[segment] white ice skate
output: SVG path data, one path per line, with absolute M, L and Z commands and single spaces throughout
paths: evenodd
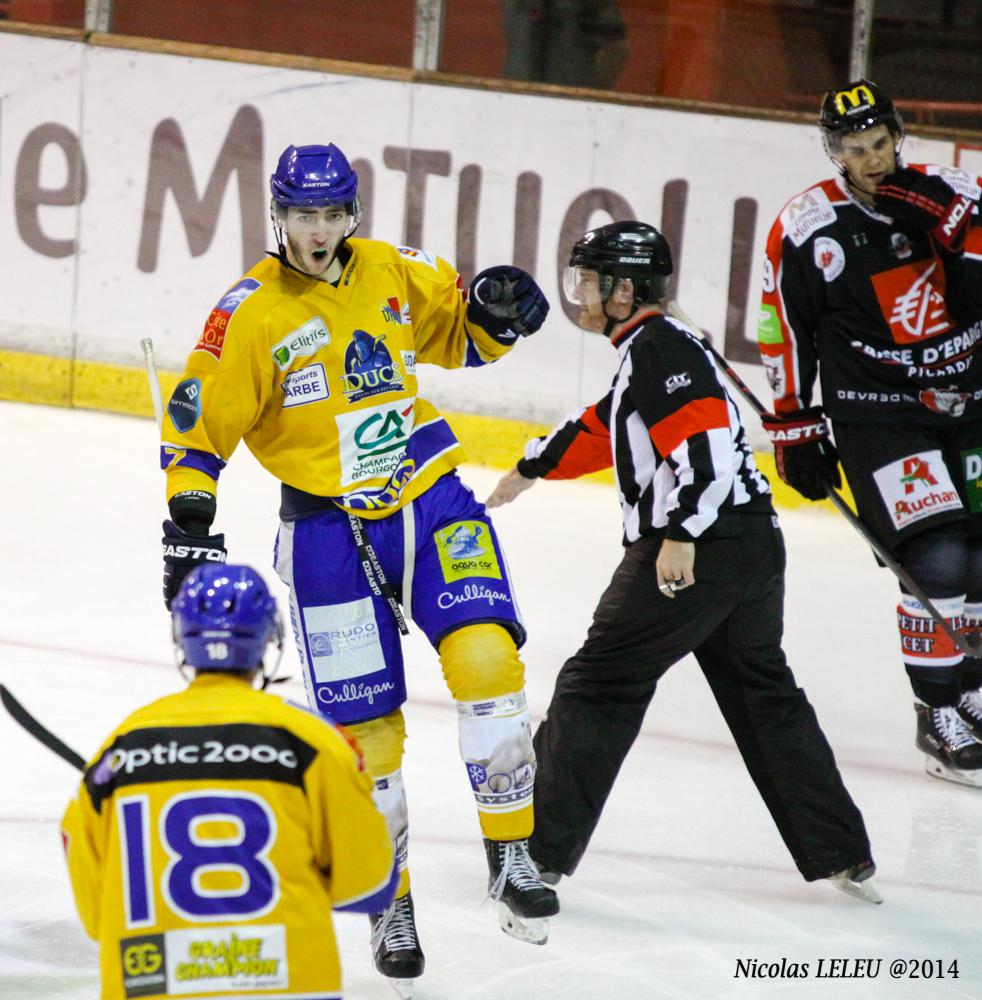
M 883 897 L 873 882 L 872 877 L 876 870 L 875 865 L 870 861 L 866 861 L 834 874 L 827 879 L 834 887 L 851 896 L 873 904 L 879 904 L 883 903 Z

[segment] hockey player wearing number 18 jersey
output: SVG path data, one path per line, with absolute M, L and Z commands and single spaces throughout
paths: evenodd
M 372 801 L 372 782 L 356 745 L 334 725 L 253 686 L 264 674 L 264 652 L 270 643 L 282 644 L 282 630 L 275 604 L 259 574 L 247 566 L 207 565 L 190 574 L 174 602 L 174 636 L 182 664 L 195 674 L 187 689 L 136 710 L 116 728 L 90 762 L 63 819 L 62 832 L 77 909 L 87 932 L 100 943 L 101 1000 L 136 998 L 341 1000 L 341 974 L 331 909 L 370 913 L 384 908 L 392 898 L 399 877 L 385 821 Z
M 596 610 L 584 644 L 560 669 L 550 707 L 534 738 L 539 767 L 531 854 L 545 872 L 572 875 L 584 853 L 624 759 L 635 740 L 660 677 L 687 653 L 694 652 L 754 781 L 802 875 L 808 880 L 830 878 L 839 889 L 879 902 L 867 878 L 874 872 L 864 821 L 843 784 L 831 750 L 803 691 L 798 688 L 781 648 L 785 556 L 765 477 L 757 469 L 738 413 L 707 350 L 689 328 L 664 314 L 662 298 L 672 269 L 669 247 L 657 229 L 638 222 L 620 222 L 588 232 L 574 246 L 564 281 L 566 298 L 579 309 L 579 326 L 608 336 L 620 360 L 610 393 L 542 438 L 528 442 L 524 458 L 502 479 L 487 501 L 489 507 L 511 501 L 540 478 L 563 479 L 614 466 L 624 525 L 625 554 Z
M 795 196 L 781 212 L 768 237 L 758 340 L 774 396 L 776 417 L 764 421 L 775 445 L 779 475 L 807 499 L 821 499 L 839 481 L 837 458 L 841 461 L 862 521 L 899 562 L 954 628 L 977 632 L 982 624 L 982 359 L 977 346 L 982 336 L 982 229 L 977 212 L 982 180 L 961 170 L 929 164 L 903 165 L 899 156 L 905 128 L 890 98 L 877 85 L 861 79 L 825 96 L 819 121 L 827 151 L 840 173 Z M 917 599 L 902 589 L 897 616 L 903 660 L 916 697 L 917 737 L 931 775 L 982 787 L 982 668 L 978 659 L 966 659 Z M 816 380 L 821 384 L 822 406 L 816 405 Z M 831 444 L 826 416 L 830 417 L 835 446 Z

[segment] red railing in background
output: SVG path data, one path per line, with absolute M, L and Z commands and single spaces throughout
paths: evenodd
M 619 93 L 814 113 L 824 90 L 847 81 L 853 0 L 446 0 L 441 72 L 495 79 L 507 76 L 536 82 L 596 86 Z M 113 0 L 112 26 L 114 33 L 407 68 L 412 64 L 415 0 L 177 0 Z M 982 0 L 922 0 L 915 5 L 898 0 L 876 0 L 870 75 L 894 96 L 912 122 L 982 131 Z M 0 0 L 0 17 L 33 23 L 83 27 L 85 0 Z M 594 71 L 600 58 L 624 63 L 614 75 Z M 551 72 L 542 70 L 541 45 L 560 45 L 552 55 Z M 622 38 L 602 41 L 612 18 L 622 24 Z M 557 17 L 551 31 L 541 32 L 547 4 Z

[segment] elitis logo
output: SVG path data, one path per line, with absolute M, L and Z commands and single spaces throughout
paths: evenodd
M 345 374 L 341 376 L 344 396 L 352 403 L 380 393 L 405 390 L 399 364 L 393 361 L 389 352 L 383 343 L 384 335 L 377 338 L 363 330 L 355 330 L 350 344 L 346 348 L 344 360 Z
M 400 304 L 398 297 L 389 297 L 381 306 L 382 315 L 386 322 L 392 322 L 401 325 L 411 325 L 411 320 L 409 306 L 408 302 L 404 304 Z
M 938 481 L 931 472 L 929 464 L 918 456 L 913 456 L 904 460 L 901 481 L 904 485 L 905 495 L 913 493 L 916 485 L 929 486 L 938 486 Z

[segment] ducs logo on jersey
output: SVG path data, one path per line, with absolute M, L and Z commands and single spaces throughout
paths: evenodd
M 401 325 L 411 325 L 410 311 L 408 302 L 401 305 L 397 297 L 389 297 L 381 306 L 382 315 L 386 322 L 392 322 Z
M 209 352 L 217 361 L 221 359 L 227 327 L 233 313 L 244 300 L 261 286 L 260 282 L 251 278 L 245 278 L 228 290 L 212 311 L 206 323 L 198 343 L 193 350 Z
M 853 88 L 837 92 L 834 97 L 834 104 L 840 115 L 849 115 L 875 104 L 875 98 L 867 85 L 861 84 Z
M 315 316 L 293 331 L 272 347 L 272 356 L 280 371 L 285 371 L 297 357 L 313 356 L 318 350 L 331 343 L 331 336 L 321 316 Z
M 937 259 L 911 262 L 872 276 L 872 281 L 882 314 L 896 343 L 906 344 L 930 338 L 951 330 L 954 325 L 949 318 L 945 301 L 946 280 L 943 270 L 939 268 Z
M 350 344 L 346 349 L 344 358 L 345 374 L 341 376 L 344 396 L 352 403 L 382 393 L 405 390 L 401 370 L 384 345 L 384 335 L 377 338 L 363 330 L 355 330 Z

